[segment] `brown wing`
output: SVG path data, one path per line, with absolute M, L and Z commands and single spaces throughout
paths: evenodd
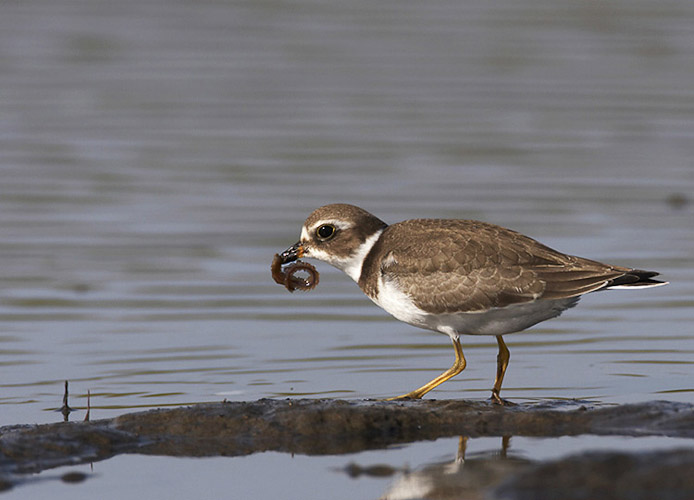
M 384 247 L 397 249 L 388 253 L 382 261 L 380 272 L 383 279 L 395 281 L 404 291 L 414 298 L 417 306 L 436 313 L 463 311 L 482 311 L 492 308 L 533 301 L 539 298 L 558 299 L 578 296 L 604 287 L 628 273 L 630 269 L 610 266 L 593 261 L 563 254 L 519 233 L 494 225 L 475 221 L 453 220 L 428 220 L 424 225 L 422 220 L 410 220 L 389 227 L 384 233 L 382 240 Z

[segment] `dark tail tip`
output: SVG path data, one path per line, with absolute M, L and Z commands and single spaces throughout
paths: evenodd
M 652 271 L 648 271 L 636 269 L 632 269 L 623 275 L 614 279 L 608 284 L 606 288 L 614 288 L 618 287 L 623 288 L 645 288 L 665 285 L 669 282 L 653 279 L 653 278 L 661 273 Z

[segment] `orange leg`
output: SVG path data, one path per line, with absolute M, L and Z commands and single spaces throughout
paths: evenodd
M 403 395 L 387 399 L 388 401 L 392 400 L 411 399 L 420 399 L 427 393 L 439 385 L 462 372 L 466 366 L 466 362 L 459 339 L 452 340 L 455 351 L 455 361 L 452 367 L 437 377 L 421 387 Z
M 510 353 L 501 335 L 496 336 L 496 337 L 499 348 L 497 359 L 497 370 L 491 398 L 494 403 L 503 405 L 507 403 L 500 397 L 500 392 L 504 377 L 510 358 Z

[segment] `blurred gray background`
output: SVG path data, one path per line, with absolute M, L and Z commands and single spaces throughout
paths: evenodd
M 0 402 L 10 422 L 54 419 L 44 411 L 59 405 L 63 379 L 72 379 L 77 406 L 91 389 L 94 405 L 117 410 L 231 397 L 241 399 L 297 393 L 365 397 L 399 394 L 449 366 L 451 354 L 446 338 L 397 323 L 369 303 L 346 277 L 322 264 L 321 286 L 309 294 L 290 294 L 270 281 L 268 266 L 273 254 L 296 241 L 303 219 L 315 207 L 338 200 L 358 204 L 390 222 L 412 217 L 480 218 L 522 231 L 562 250 L 613 263 L 663 271 L 674 284 L 665 289 L 592 297 L 560 319 L 509 341 L 513 358 L 507 381 L 508 397 L 597 396 L 627 394 L 638 400 L 658 390 L 691 390 L 669 372 L 648 371 L 625 351 L 691 349 L 694 145 L 694 5 L 688 2 L 484 1 L 287 2 L 34 0 L 2 4 L 0 20 Z M 480 350 L 459 382 L 438 397 L 485 397 L 493 375 L 493 339 L 475 338 L 466 343 Z M 598 343 L 608 365 L 586 384 L 580 370 L 601 358 L 580 354 L 585 342 Z M 658 379 L 630 387 L 633 377 L 608 377 L 621 372 Z M 579 370 L 558 381 L 551 362 Z M 521 354 L 512 344 L 534 341 L 542 346 Z M 657 369 L 682 367 L 647 358 Z

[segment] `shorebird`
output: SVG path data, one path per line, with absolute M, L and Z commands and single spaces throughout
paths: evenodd
M 540 322 L 559 316 L 563 311 L 576 305 L 582 295 L 600 290 L 647 288 L 668 284 L 654 279 L 660 273 L 610 265 L 556 251 L 529 237 L 497 225 L 473 220 L 437 219 L 412 219 L 389 225 L 365 210 L 349 204 L 331 204 L 319 208 L 310 214 L 302 227 L 300 240 L 281 254 L 278 259 L 283 265 L 305 257 L 326 262 L 345 272 L 373 302 L 399 320 L 418 327 L 442 333 L 450 337 L 455 353 L 455 362 L 448 370 L 419 388 L 391 399 L 418 399 L 442 383 L 462 372 L 466 365 L 459 335 L 494 335 L 498 345 L 497 368 L 491 398 L 493 402 L 504 404 L 500 392 L 510 355 L 502 335 L 524 330 Z

